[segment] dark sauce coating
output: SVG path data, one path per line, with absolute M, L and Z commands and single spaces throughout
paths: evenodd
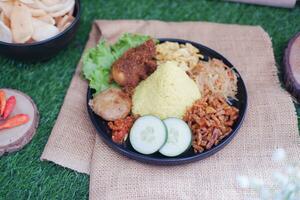
M 130 91 L 136 87 L 139 83 L 141 81 L 145 79 L 156 70 L 157 66 L 155 58 L 155 42 L 151 39 L 141 45 L 135 48 L 130 49 L 123 54 L 123 56 L 113 63 L 112 68 L 112 77 L 115 82 L 124 87 L 125 91 Z

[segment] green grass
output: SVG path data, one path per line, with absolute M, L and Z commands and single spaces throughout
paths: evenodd
M 60 52 L 58 56 L 47 62 L 32 64 L 27 64 L 4 58 L 0 58 L 0 88 L 4 87 L 15 88 L 28 93 L 36 102 L 41 115 L 40 124 L 37 133 L 32 142 L 19 152 L 4 156 L 0 158 L 0 199 L 88 199 L 88 189 L 89 179 L 87 175 L 83 175 L 48 162 L 40 162 L 39 158 L 46 143 L 59 111 L 76 65 L 80 57 L 90 30 L 91 24 L 94 19 L 154 19 L 170 21 L 205 21 L 254 25 L 260 25 L 271 35 L 277 63 L 281 63 L 283 51 L 288 41 L 295 33 L 300 31 L 300 8 L 299 4 L 294 10 L 228 3 L 222 1 L 200 0 L 188 0 L 184 1 L 168 0 L 161 1 L 151 0 L 112 0 L 108 1 L 100 0 L 82 0 L 83 9 L 81 25 L 75 40 L 70 44 L 68 48 Z

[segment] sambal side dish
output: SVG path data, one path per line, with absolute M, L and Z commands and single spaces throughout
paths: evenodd
M 107 122 L 112 134 L 112 140 L 116 143 L 121 145 L 128 140 L 133 148 L 138 152 L 146 155 L 158 152 L 167 157 L 177 157 L 192 148 L 196 154 L 212 148 L 230 134 L 239 114 L 239 110 L 230 104 L 231 99 L 237 100 L 237 74 L 220 60 L 214 58 L 204 61 L 204 57 L 199 50 L 190 43 L 182 44 L 174 42 L 166 42 L 160 43 L 155 39 L 148 36 L 126 33 L 114 44 L 110 45 L 105 40 L 101 40 L 97 47 L 91 49 L 84 55 L 83 64 L 83 74 L 89 82 L 89 86 L 95 91 L 93 99 L 88 103 L 94 112 Z

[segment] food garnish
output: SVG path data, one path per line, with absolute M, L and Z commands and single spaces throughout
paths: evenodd
M 121 57 L 125 52 L 131 48 L 134 48 L 153 38 L 149 37 L 151 36 L 136 34 L 130 33 L 126 33 L 122 35 L 115 44 L 111 45 L 111 48 L 115 58 L 117 59 Z
M 131 100 L 128 95 L 121 90 L 122 89 L 115 88 L 111 88 L 97 94 L 89 103 L 93 111 L 104 119 L 108 121 L 115 121 L 115 120 L 124 118 L 130 113 L 131 105 Z
M 6 103 L 6 95 L 4 91 L 5 90 L 0 90 L 0 118 L 3 114 L 5 109 Z
M 151 39 L 135 48 L 132 48 L 125 52 L 112 66 L 112 76 L 113 80 L 121 86 L 125 86 L 125 89 L 129 91 L 137 86 L 140 81 L 145 79 L 156 70 L 157 65 L 155 59 L 155 42 Z
M 127 33 L 122 36 L 114 45 L 109 45 L 105 40 L 101 40 L 97 47 L 93 48 L 89 50 L 85 54 L 83 58 L 83 73 L 86 79 L 89 80 L 89 86 L 97 91 L 96 93 L 100 92 L 114 85 L 110 80 L 111 76 L 111 68 L 112 64 L 124 54 L 128 49 L 136 47 L 142 44 L 151 38 L 147 36 Z
M 158 117 L 151 115 L 147 115 L 137 119 L 130 131 L 130 142 L 133 148 L 140 153 L 147 155 L 152 153 L 158 152 L 165 156 L 170 157 L 174 157 L 180 155 L 190 148 L 192 141 L 192 134 L 190 129 L 188 125 L 183 120 L 176 118 L 168 118 L 164 120 L 160 120 Z
M 7 0 L 5 1 L 0 1 L 0 41 L 11 43 L 32 43 L 45 40 L 54 36 L 65 30 L 65 29 L 71 25 L 74 19 L 73 12 L 74 12 L 75 0 L 29 0 Z
M 195 152 L 202 152 L 205 150 L 211 149 L 214 145 L 217 145 L 220 141 L 231 133 L 232 127 L 234 123 L 238 117 L 239 111 L 238 109 L 228 104 L 223 96 L 211 93 L 210 91 L 206 89 L 205 96 L 201 99 L 195 102 L 193 106 L 187 110 L 183 120 L 187 122 L 192 131 L 193 135 L 193 141 L 192 145 Z
M 130 137 L 130 142 L 133 148 L 138 152 L 147 155 L 152 154 L 158 151 L 165 143 L 167 139 L 167 129 L 164 123 L 158 117 L 150 115 L 146 115 L 141 117 L 136 120 L 131 129 L 130 132 L 129 139 Z
M 111 66 L 115 59 L 114 55 L 112 54 L 110 46 L 106 43 L 107 42 L 103 40 L 94 48 L 90 49 L 84 54 L 83 59 L 83 73 L 86 79 L 89 80 L 89 84 L 90 88 L 95 89 L 96 93 L 100 92 L 110 87 L 111 87 L 110 78 L 110 72 Z
M 112 140 L 116 143 L 121 144 L 126 141 L 127 138 L 131 128 L 135 120 L 135 117 L 131 116 L 127 116 L 127 117 L 122 119 L 118 119 L 114 121 L 108 123 L 109 128 L 112 130 Z
M 177 63 L 169 61 L 159 66 L 158 66 L 157 70 L 152 74 L 145 80 L 140 83 L 136 88 L 132 98 L 133 106 L 132 110 L 133 114 L 142 116 L 145 115 L 153 115 L 157 116 L 162 119 L 173 117 L 182 118 L 187 108 L 191 106 L 196 100 L 200 99 L 201 95 L 198 88 L 196 84 L 185 72 L 185 71 L 178 67 Z
M 200 61 L 197 65 L 188 72 L 191 77 L 195 80 L 198 86 L 201 91 L 204 91 L 205 87 L 207 88 L 215 94 L 219 94 L 225 98 L 229 99 L 227 98 L 236 99 L 235 97 L 237 92 L 237 76 L 235 72 L 230 68 L 227 66 L 220 60 L 214 58 L 212 59 L 211 59 L 207 62 Z
M 3 119 L 6 119 L 12 112 L 16 104 L 16 100 L 15 96 L 12 96 L 7 99 L 5 108 L 2 117 L 3 115 Z
M 19 114 L 17 115 L 16 115 L 8 119 L 2 123 L 0 125 L 0 130 L 12 128 L 25 124 L 30 120 L 29 116 L 25 114 Z
M 183 120 L 176 118 L 168 118 L 164 120 L 163 121 L 167 128 L 167 131 L 168 135 L 166 143 L 164 145 L 159 151 L 161 154 L 170 157 L 174 157 L 180 155 L 190 148 L 192 143 L 192 134 L 190 129 L 188 125 Z

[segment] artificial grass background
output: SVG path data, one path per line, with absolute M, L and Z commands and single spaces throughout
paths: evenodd
M 27 64 L 4 58 L 0 58 L 0 88 L 5 87 L 18 89 L 28 94 L 35 100 L 41 115 L 40 123 L 37 133 L 32 142 L 19 152 L 0 157 L 0 199 L 88 199 L 88 189 L 89 179 L 87 175 L 80 174 L 48 162 L 41 162 L 39 159 L 54 124 L 77 63 L 80 57 L 92 23 L 93 19 L 154 19 L 170 21 L 205 21 L 254 25 L 261 25 L 270 35 L 273 39 L 273 45 L 277 63 L 281 62 L 283 51 L 288 41 L 296 32 L 300 31 L 300 5 L 292 10 L 231 3 L 215 0 L 188 0 L 184 1 L 168 0 L 161 1 L 153 0 L 112 0 L 108 1 L 102 0 L 81 0 L 83 9 L 80 28 L 74 41 L 56 57 L 47 62 L 31 64 Z

